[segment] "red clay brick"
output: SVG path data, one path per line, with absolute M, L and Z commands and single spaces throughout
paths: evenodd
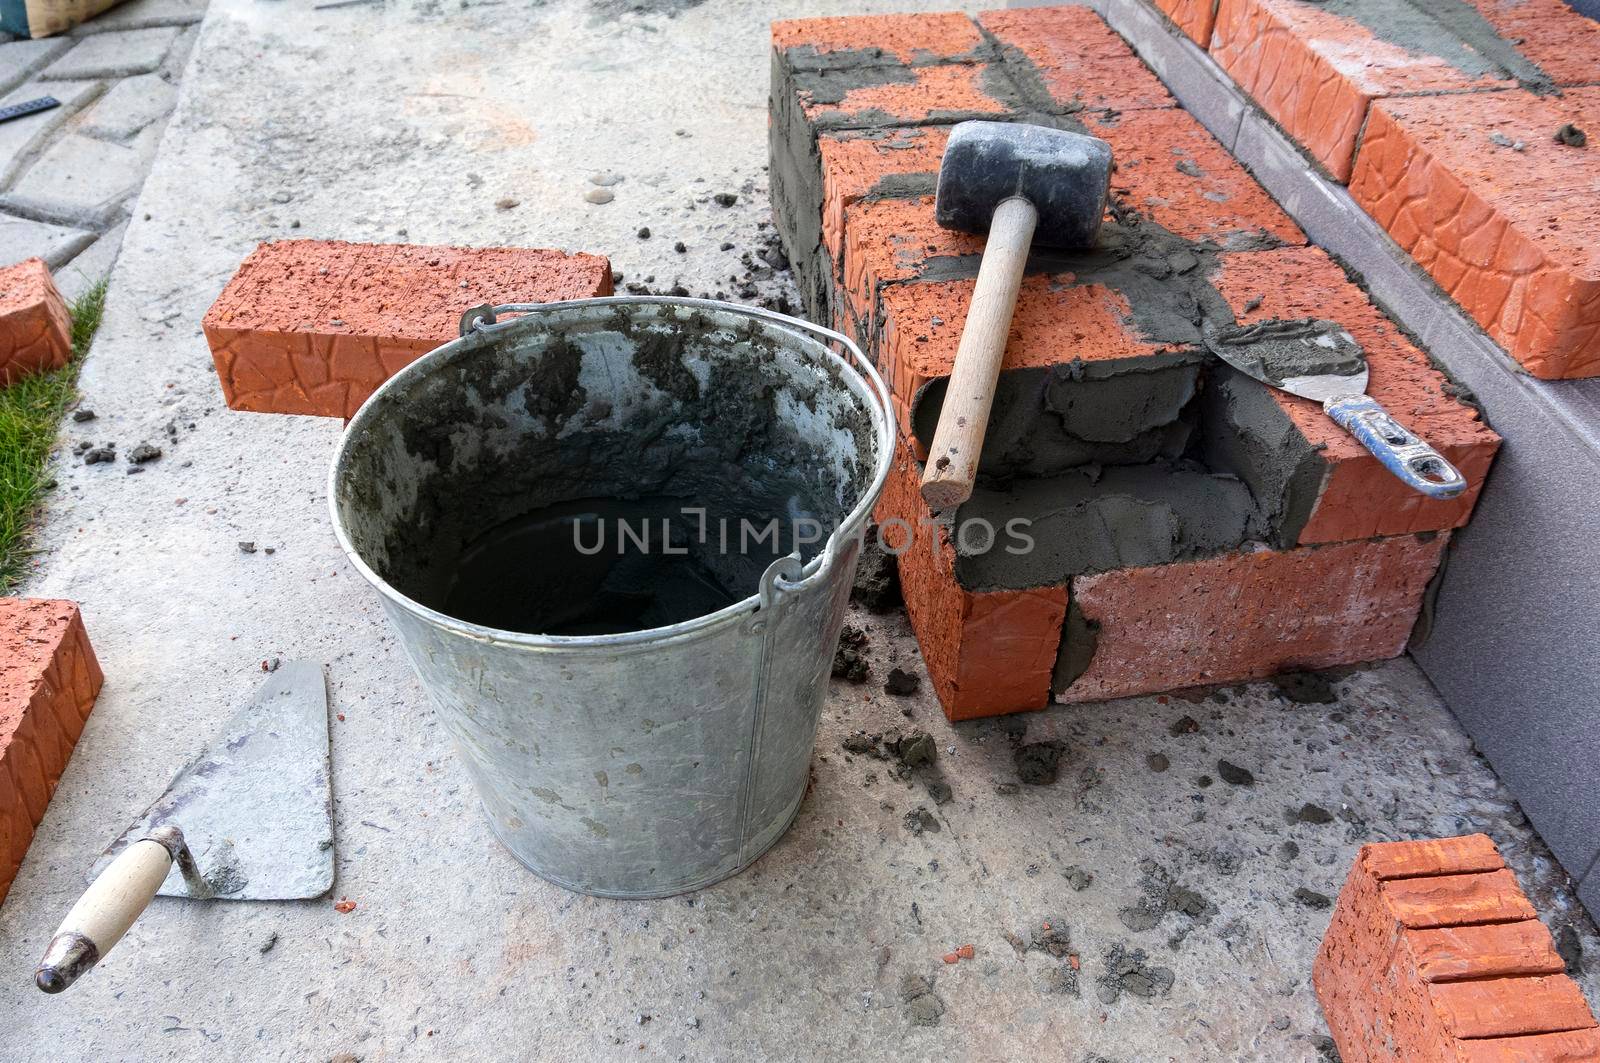
M 1510 1038 L 1481 1039 L 1457 1042 L 1454 1063 L 1593 1063 L 1600 1058 L 1600 1030 L 1592 1029 Z
M 782 51 L 808 46 L 820 54 L 856 53 L 864 63 L 887 57 L 904 64 L 957 61 L 969 57 L 983 44 L 983 38 L 969 17 L 959 12 L 828 17 L 777 21 L 771 25 L 772 42 L 775 49 Z
M 1112 115 L 1089 112 L 1082 115 L 1086 131 L 1111 143 L 1116 168 L 1111 181 L 1112 194 L 1123 204 L 1185 239 L 1210 241 L 1230 249 L 1247 240 L 1253 247 L 1267 241 L 1299 246 L 1307 242 L 1301 231 L 1236 159 L 1188 112 L 1176 109 L 1133 110 Z
M 1211 57 L 1338 181 L 1348 180 L 1361 126 L 1373 99 L 1402 94 L 1510 87 L 1510 80 L 1467 76 L 1442 58 L 1412 52 L 1378 38 L 1359 23 L 1297 0 L 1220 0 L 1210 45 Z
M 545 302 L 607 295 L 611 292 L 610 265 L 604 257 L 548 250 L 381 245 L 309 240 L 262 244 L 247 258 L 205 316 L 203 324 L 228 406 L 238 410 L 350 417 L 380 383 L 411 361 L 457 336 L 459 314 L 477 304 Z
M 1155 6 L 1163 12 L 1179 30 L 1204 48 L 1209 44 L 1215 19 L 1217 0 L 1153 0 Z
M 1482 868 L 1500 861 L 1490 842 L 1484 836 L 1364 847 L 1353 865 L 1314 964 L 1313 983 L 1342 1058 L 1354 1063 L 1395 1059 L 1457 1063 L 1542 1063 L 1593 1058 L 1595 1022 L 1576 984 L 1563 974 L 1563 963 L 1508 869 L 1450 873 L 1459 867 Z M 1380 879 L 1376 872 L 1411 876 Z M 1413 929 L 1420 923 L 1438 928 Z
M 1542 97 L 1521 91 L 1383 101 L 1372 109 L 1349 192 L 1486 331 L 1533 374 L 1546 379 L 1600 375 L 1600 199 L 1593 186 L 1600 132 L 1592 132 L 1587 150 L 1556 143 L 1552 133 L 1568 121 L 1590 131 L 1600 131 L 1600 87 L 1566 89 L 1559 97 Z M 1490 141 L 1491 133 L 1525 146 L 1521 151 Z
M 1174 348 L 1142 340 L 1131 324 L 1129 303 L 1119 292 L 1100 285 L 1073 286 L 1071 275 L 1033 275 L 1023 280 L 1002 365 L 1003 370 L 1068 363 L 1076 359 L 1088 362 L 1147 356 Z M 930 381 L 950 374 L 975 284 L 974 280 L 890 285 L 883 289 L 878 361 L 898 407 L 908 413 L 917 391 Z M 924 456 L 914 440 L 909 444 L 920 461 Z
M 1069 702 L 1094 701 L 1192 686 L 1264 677 L 1284 671 L 1390 658 L 1403 652 L 1426 586 L 1437 566 L 1447 536 L 1428 538 L 1412 536 L 1283 551 L 1238 552 L 1197 561 L 1087 575 L 1072 580 L 1071 599 L 1087 619 L 1099 623 L 1098 642 L 1087 670 L 1056 700 Z
M 872 135 L 850 134 L 824 134 L 818 138 L 823 180 L 822 235 L 825 251 L 836 262 L 842 258 L 846 210 L 879 187 L 886 178 L 924 175 L 930 185 L 935 182 L 949 132 L 939 126 L 897 129 Z
M 5 898 L 104 681 L 75 603 L 66 601 L 0 598 L 0 902 Z
M 1320 248 L 1308 247 L 1224 256 L 1212 280 L 1241 323 L 1273 318 L 1319 317 L 1339 321 L 1365 349 L 1369 368 L 1368 392 L 1402 422 L 1451 460 L 1468 480 L 1469 488 L 1454 500 L 1433 500 L 1410 489 L 1386 470 L 1367 450 L 1323 413 L 1320 404 L 1275 391 L 1274 397 L 1301 434 L 1316 447 L 1326 468 L 1318 500 L 1298 539 L 1301 545 L 1458 527 L 1467 522 L 1500 441 L 1474 409 L 1452 396 L 1448 380 L 1432 366 L 1426 354 L 1409 341 Z
M 801 89 L 800 98 L 803 114 L 814 126 L 830 128 L 876 127 L 898 123 L 912 124 L 957 121 L 972 118 L 1004 119 L 1011 114 L 1011 104 L 990 94 L 986 83 L 993 74 L 988 64 L 959 64 L 908 68 L 912 81 L 892 80 L 849 88 L 837 102 L 818 102 L 812 92 Z
M 1476 8 L 1501 37 L 1515 42 L 1518 52 L 1531 61 L 1558 85 L 1567 86 L 1600 83 L 1600 22 L 1581 15 L 1563 0 L 1465 0 Z
M 1378 880 L 1418 877 L 1422 876 L 1496 871 L 1505 868 L 1504 862 L 1490 838 L 1482 833 L 1466 836 L 1385 843 L 1374 843 L 1363 846 L 1358 858 L 1365 873 Z
M 1382 892 L 1387 908 L 1403 926 L 1413 930 L 1509 921 L 1537 917 L 1509 869 L 1488 872 L 1442 875 L 1390 880 L 1383 883 Z
M 1586 1001 L 1575 982 L 1564 974 L 1557 976 L 1536 976 L 1434 984 L 1429 987 L 1429 994 L 1447 1033 L 1458 1039 L 1514 1036 L 1590 1028 L 1596 1025 Z
M 1565 972 L 1565 963 L 1555 951 L 1549 931 L 1536 917 L 1518 922 L 1462 926 L 1404 931 L 1404 940 L 1414 959 L 1419 977 L 1428 983 L 1497 977 L 1532 975 L 1555 975 Z
M 40 258 L 31 258 L 0 270 L 0 387 L 34 373 L 54 369 L 66 364 L 71 355 L 71 323 L 68 308 L 56 287 L 46 264 Z
M 1176 106 L 1167 90 L 1124 41 L 1093 10 L 1079 5 L 983 12 L 977 19 L 1003 45 L 1013 48 L 1032 64 L 1055 102 L 1062 107 L 1125 110 Z
M 902 444 L 874 515 L 879 522 L 892 522 L 884 538 L 900 552 L 899 573 L 907 611 L 936 692 L 948 718 L 958 720 L 1043 708 L 1049 704 L 1051 675 L 1057 654 L 1067 601 L 1065 584 L 1018 591 L 971 592 L 958 585 L 954 573 L 955 553 L 942 528 L 936 527 L 919 491 L 920 469 Z M 908 528 L 914 537 L 907 546 L 902 538 Z

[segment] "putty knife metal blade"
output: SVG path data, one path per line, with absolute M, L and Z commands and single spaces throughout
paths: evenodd
M 165 793 L 108 848 L 86 877 L 91 883 L 121 850 L 166 823 L 180 827 L 202 875 L 216 892 L 214 899 L 239 900 L 303 899 L 325 894 L 333 887 L 334 865 L 327 691 L 321 664 L 302 661 L 281 664 L 197 757 L 175 777 Z M 192 897 L 177 866 L 173 867 L 159 890 L 159 895 Z

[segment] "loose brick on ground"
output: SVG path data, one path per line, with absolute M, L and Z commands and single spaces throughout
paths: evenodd
M 461 312 L 481 304 L 545 302 L 608 295 L 611 289 L 609 262 L 601 256 L 535 249 L 359 244 L 331 241 L 285 241 L 260 245 L 242 264 L 204 318 L 203 325 L 228 405 L 239 410 L 349 417 L 387 377 L 427 352 L 457 337 Z
M 54 369 L 66 364 L 71 355 L 71 326 L 69 310 L 56 287 L 46 263 L 38 258 L 33 258 L 0 269 L 0 387 L 34 373 Z
M 75 602 L 0 597 L 0 902 L 10 887 L 100 690 L 103 678 Z
M 1541 97 L 1520 90 L 1471 96 L 1386 100 L 1374 106 L 1351 180 L 1350 194 L 1506 350 L 1536 376 L 1554 378 L 1600 375 L 1600 197 L 1594 185 L 1600 150 L 1600 87 L 1566 89 L 1559 97 Z M 1587 149 L 1556 142 L 1554 132 L 1569 122 L 1591 132 Z
M 1409 536 L 1283 551 L 1236 552 L 1197 561 L 1107 572 L 1074 579 L 1070 588 L 1073 607 L 1098 628 L 1089 668 L 1057 697 L 1064 702 L 1095 701 L 1193 686 L 1261 678 L 1285 671 L 1310 670 L 1397 656 L 1405 647 L 1427 585 L 1439 561 L 1447 536 Z
M 1399 1059 L 1467 1063 L 1559 1063 L 1600 1058 L 1600 1030 L 1544 927 L 1486 836 L 1366 845 L 1357 856 L 1314 964 L 1313 983 L 1342 1058 L 1353 1063 Z
M 1296 0 L 1219 0 L 1210 47 L 1211 55 L 1223 69 L 1339 182 L 1349 178 L 1356 143 L 1372 100 L 1402 94 L 1453 92 L 1491 88 L 1508 88 L 1515 84 L 1506 77 L 1468 75 L 1441 57 L 1414 52 L 1379 38 L 1359 22 Z

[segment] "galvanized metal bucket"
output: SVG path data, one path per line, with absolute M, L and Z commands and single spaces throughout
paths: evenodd
M 332 463 L 329 496 L 335 532 L 350 561 L 376 588 L 414 668 L 440 711 L 498 837 L 527 867 L 564 888 L 607 897 L 652 898 L 698 889 L 745 869 L 779 839 L 796 814 L 806 789 L 815 732 L 865 527 L 889 471 L 895 436 L 889 395 L 877 373 L 847 337 L 784 315 L 720 302 L 658 298 L 604 298 L 538 306 L 484 307 L 463 316 L 462 336 L 409 365 L 379 388 L 352 419 Z M 586 637 L 526 634 L 463 621 L 437 608 L 439 573 L 415 529 L 481 521 L 480 499 L 503 491 L 481 469 L 534 470 L 523 490 L 576 493 L 628 489 L 608 481 L 615 462 L 586 480 L 579 466 L 596 454 L 636 448 L 638 467 L 652 467 L 663 447 L 691 465 L 722 417 L 755 409 L 784 443 L 817 458 L 801 471 L 834 526 L 813 557 L 794 552 L 768 564 L 742 600 L 704 616 L 657 628 Z M 449 506 L 430 501 L 430 491 L 451 478 L 496 485 Z M 650 473 L 705 485 L 713 479 L 663 467 Z M 651 425 L 649 437 L 628 440 L 628 425 Z M 786 462 L 756 455 L 763 469 Z

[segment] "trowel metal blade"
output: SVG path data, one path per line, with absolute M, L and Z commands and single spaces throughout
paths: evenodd
M 1299 319 L 1291 321 L 1267 322 L 1245 327 L 1219 327 L 1208 321 L 1202 330 L 1208 348 L 1230 366 L 1265 384 L 1317 402 L 1365 393 L 1369 376 L 1363 350 L 1350 334 L 1335 322 Z M 1341 370 L 1307 375 L 1274 375 L 1274 358 L 1291 365 L 1304 361 L 1294 356 L 1294 348 L 1304 348 L 1311 353 L 1310 361 L 1316 361 L 1318 356 L 1342 363 Z
M 321 664 L 290 661 L 268 676 L 249 702 L 223 728 L 208 747 L 175 777 L 165 793 L 111 845 L 86 877 L 92 880 L 121 850 L 153 828 L 170 823 L 181 829 L 202 874 L 216 891 L 216 899 L 243 900 L 298 899 L 320 896 L 332 889 L 334 869 L 327 692 Z M 158 892 L 163 896 L 191 897 L 176 864 Z

